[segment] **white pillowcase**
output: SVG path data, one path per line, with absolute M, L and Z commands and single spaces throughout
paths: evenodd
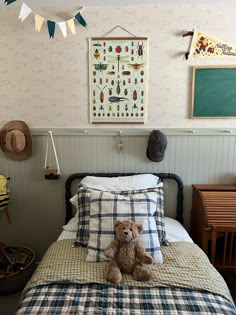
M 146 250 L 148 254 L 152 255 L 155 263 L 163 263 L 163 259 L 160 246 L 155 219 L 153 215 L 156 211 L 157 203 L 157 194 L 153 192 L 135 194 L 126 196 L 112 193 L 92 190 L 91 195 L 90 217 L 89 230 L 90 236 L 88 246 L 88 253 L 86 259 L 87 262 L 103 261 L 107 260 L 103 253 L 105 250 L 115 238 L 115 234 L 114 225 L 117 220 L 132 220 L 139 224 L 143 224 L 143 232 L 139 235 L 138 239 L 140 243 Z
M 159 179 L 160 178 L 156 176 L 151 174 L 140 174 L 136 175 L 127 176 L 109 177 L 105 177 L 87 176 L 83 179 L 81 180 L 80 184 L 81 184 L 86 187 L 92 188 L 104 191 L 113 191 L 132 190 L 143 189 L 157 187 L 162 187 L 163 183 L 162 182 L 158 183 Z
M 193 242 L 193 241 L 188 233 L 181 223 L 173 218 L 165 217 L 166 239 L 167 238 L 168 241 L 173 242 L 180 241 Z
M 78 228 L 78 216 L 73 217 L 72 220 L 71 218 L 67 224 L 63 226 L 63 230 L 71 232 L 77 232 Z

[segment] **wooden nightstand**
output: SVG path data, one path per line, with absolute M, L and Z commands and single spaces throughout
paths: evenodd
M 220 270 L 236 270 L 236 185 L 193 185 L 192 206 L 191 221 L 190 234 L 194 241 L 196 243 L 202 248 L 209 257 L 213 265 Z

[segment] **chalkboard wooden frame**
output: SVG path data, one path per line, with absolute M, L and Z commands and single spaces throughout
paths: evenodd
M 191 118 L 212 118 L 216 119 L 221 118 L 236 118 L 236 65 L 225 65 L 221 66 L 217 65 L 218 66 L 193 66 L 192 81 L 192 93 L 191 114 Z

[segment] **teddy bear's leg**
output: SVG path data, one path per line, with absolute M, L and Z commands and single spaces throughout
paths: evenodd
M 117 261 L 112 260 L 109 264 L 107 272 L 107 277 L 106 277 L 108 281 L 115 283 L 120 283 L 122 278 L 121 272 L 119 267 L 117 263 L 115 262 Z
M 136 264 L 135 266 L 132 275 L 133 273 L 133 278 L 138 281 L 146 281 L 151 279 L 151 273 L 144 267 L 140 264 Z

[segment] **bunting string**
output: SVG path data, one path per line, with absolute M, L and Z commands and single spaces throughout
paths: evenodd
M 47 26 L 48 32 L 50 38 L 54 38 L 56 27 L 57 25 L 59 28 L 64 38 L 67 37 L 67 26 L 73 35 L 77 35 L 75 25 L 76 20 L 81 26 L 86 27 L 87 25 L 86 21 L 85 21 L 80 12 L 79 12 L 72 18 L 66 21 L 58 22 L 48 20 L 34 12 L 28 5 L 23 2 L 21 6 L 20 12 L 18 18 L 23 22 L 30 14 L 34 14 L 35 28 L 36 33 L 40 33 L 41 30 L 44 23 L 44 21 Z M 6 0 L 3 2 L 7 5 L 8 5 L 18 0 Z M 82 11 L 82 7 L 80 11 Z

